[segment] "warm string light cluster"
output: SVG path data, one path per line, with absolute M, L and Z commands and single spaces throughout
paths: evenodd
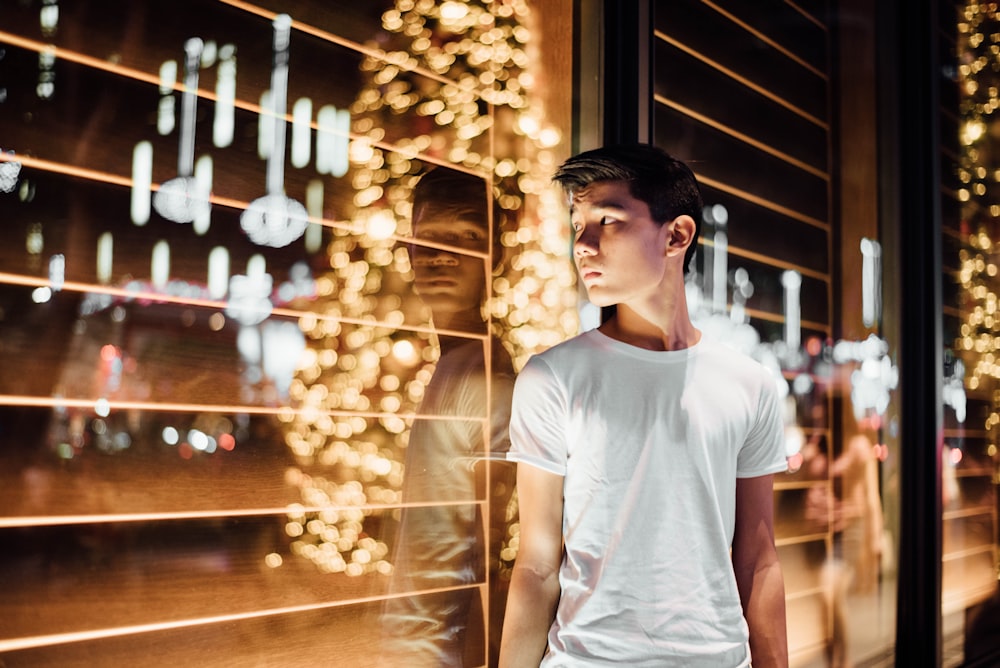
M 1000 17 L 997 3 L 968 3 L 958 24 L 960 42 L 958 71 L 961 97 L 960 110 L 961 117 L 960 138 L 962 149 L 958 175 L 961 182 L 959 197 L 962 202 L 981 202 L 993 217 L 1000 216 L 1000 205 L 988 196 L 992 186 L 1000 180 L 1000 165 L 992 158 L 988 129 L 994 114 L 1000 106 L 1000 80 L 996 73 L 1000 68 Z
M 286 441 L 300 466 L 289 470 L 285 479 L 301 491 L 303 504 L 289 510 L 286 527 L 294 552 L 313 561 L 324 571 L 356 575 L 392 572 L 380 518 L 370 506 L 399 503 L 404 457 L 411 421 L 400 416 L 415 411 L 434 372 L 438 352 L 433 335 L 405 329 L 404 324 L 430 325 L 429 316 L 409 289 L 413 279 L 408 251 L 395 240 L 411 234 L 410 191 L 429 162 L 451 165 L 487 178 L 503 214 L 501 244 L 493 253 L 502 253 L 485 314 L 520 368 L 528 356 L 577 332 L 575 277 L 567 257 L 569 245 L 564 206 L 549 184 L 562 134 L 546 122 L 542 105 L 533 95 L 531 15 L 526 0 L 483 2 L 400 0 L 381 19 L 390 38 L 375 45 L 361 67 L 368 81 L 352 105 L 351 177 L 354 194 L 353 228 L 363 235 L 336 229 L 328 249 L 329 267 L 317 276 L 317 298 L 308 308 L 327 318 L 303 318 L 300 324 L 309 342 L 289 395 L 303 410 L 286 416 Z M 339 318 L 379 321 L 379 326 L 347 326 Z M 511 543 L 504 552 L 512 560 Z
M 959 21 L 959 76 L 961 121 L 960 130 L 959 199 L 970 204 L 965 220 L 975 229 L 977 217 L 979 229 L 967 237 L 967 247 L 960 251 L 959 282 L 963 291 L 961 308 L 964 318 L 955 346 L 965 362 L 967 387 L 971 390 L 989 391 L 993 379 L 1000 378 L 1000 318 L 997 291 L 997 267 L 994 244 L 986 218 L 993 219 L 1000 217 L 997 185 L 1000 181 L 1000 162 L 994 156 L 990 128 L 997 122 L 994 116 L 1000 105 L 1000 4 L 969 2 L 964 8 Z M 986 420 L 985 429 L 1000 425 L 1000 398 L 995 391 L 992 398 L 993 409 Z
M 370 537 L 378 531 L 364 527 L 372 505 L 398 504 L 403 472 L 399 454 L 405 447 L 410 423 L 398 415 L 412 413 L 432 375 L 437 352 L 428 342 L 428 336 L 391 327 L 412 320 L 423 311 L 407 288 L 412 276 L 408 253 L 402 248 L 392 249 L 389 241 L 336 230 L 329 246 L 329 270 L 318 278 L 313 314 L 299 320 L 309 342 L 289 392 L 291 402 L 304 410 L 278 417 L 286 423 L 285 440 L 300 466 L 287 471 L 285 481 L 300 489 L 303 506 L 325 509 L 311 512 L 297 506 L 289 512 L 286 527 L 294 553 L 312 560 L 323 571 L 359 575 L 373 571 L 390 573 L 385 542 Z M 347 325 L 344 320 L 372 319 L 385 325 Z
M 966 298 L 966 316 L 960 331 L 961 337 L 957 344 L 961 350 L 973 352 L 981 356 L 970 371 L 971 375 L 967 382 L 970 389 L 979 389 L 983 375 L 1000 379 L 1000 365 L 994 353 L 1000 346 L 1000 317 L 997 294 L 990 288 L 996 281 L 997 265 L 989 259 L 994 244 L 984 232 L 969 237 L 971 249 L 962 249 L 959 254 L 961 264 L 959 279 Z
M 542 190 L 537 202 L 534 224 L 521 226 L 515 231 L 506 232 L 502 238 L 503 246 L 519 249 L 511 258 L 508 274 L 494 279 L 493 316 L 506 324 L 506 339 L 513 349 L 515 365 L 519 368 L 532 353 L 550 347 L 574 334 L 579 328 L 578 302 L 575 273 L 571 262 L 565 260 L 570 244 L 563 204 L 553 197 L 551 190 Z M 547 173 L 554 173 L 554 165 Z
M 960 338 L 954 343 L 960 352 L 969 362 L 966 383 L 970 390 L 988 389 L 990 379 L 1000 379 L 1000 312 L 998 308 L 998 298 L 995 288 L 997 280 L 997 265 L 991 258 L 993 251 L 993 242 L 984 231 L 970 236 L 968 240 L 970 248 L 961 250 L 959 254 L 961 265 L 959 272 L 959 279 L 964 295 L 963 311 L 964 319 L 960 329 Z M 994 409 L 986 420 L 986 430 L 1000 424 L 1000 416 L 996 408 L 1000 403 L 1000 397 L 994 396 Z

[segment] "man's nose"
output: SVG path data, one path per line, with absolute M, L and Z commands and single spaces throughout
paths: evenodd
M 585 227 L 576 239 L 574 243 L 574 252 L 577 256 L 590 255 L 596 254 L 599 250 L 599 237 L 596 229 Z
M 442 251 L 429 248 L 424 248 L 414 253 L 413 264 L 415 266 L 427 267 L 442 266 L 458 266 L 459 262 L 458 257 L 453 254 Z

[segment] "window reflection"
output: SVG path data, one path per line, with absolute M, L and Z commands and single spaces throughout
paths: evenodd
M 510 471 L 493 457 L 505 449 L 506 400 L 516 361 L 576 328 L 576 299 L 560 203 L 547 194 L 548 172 L 565 154 L 570 82 L 566 26 L 568 3 L 275 3 L 183 2 L 139 2 L 112 16 L 94 3 L 64 4 L 39 27 L 38 3 L 17 3 L 0 33 L 0 124 L 13 130 L 0 161 L 0 203 L 6 219 L 0 276 L 1 384 L 0 542 L 4 572 L 19 575 L 3 609 L 22 620 L 0 633 L 0 653 L 68 666 L 76 655 L 127 664 L 137 647 L 162 646 L 163 652 L 142 652 L 153 665 L 246 661 L 290 665 L 303 651 L 370 666 L 399 639 L 411 651 L 428 639 L 421 630 L 383 636 L 383 621 L 443 579 L 442 603 L 423 607 L 433 619 L 459 601 L 462 614 L 447 613 L 462 642 L 440 651 L 481 666 L 499 626 L 514 517 Z M 544 13 L 558 38 L 543 49 Z M 442 549 L 443 558 L 426 560 L 428 546 Z M 77 645 L 59 634 L 83 632 Z
M 508 426 L 514 373 L 510 357 L 497 338 L 465 339 L 449 336 L 437 336 L 438 358 L 416 413 L 442 417 L 437 419 L 416 418 L 406 448 L 399 526 L 396 535 L 391 592 L 399 597 L 388 600 L 382 619 L 385 665 L 462 666 L 468 656 L 481 656 L 483 633 L 482 624 L 469 626 L 483 606 L 482 588 L 471 586 L 487 582 L 490 665 L 496 662 L 505 598 L 505 584 L 499 573 L 501 541 L 507 534 L 515 468 L 504 460 L 509 447 Z M 476 176 L 439 168 L 422 175 L 413 192 L 413 234 L 417 241 L 450 242 L 458 248 L 488 251 L 492 218 L 499 231 L 499 206 L 491 212 L 484 181 Z M 484 299 L 488 273 L 483 258 L 414 244 L 411 250 L 416 291 L 430 311 L 435 327 L 485 333 Z M 452 590 L 432 595 L 414 593 L 442 588 Z M 488 420 L 455 420 L 488 415 Z

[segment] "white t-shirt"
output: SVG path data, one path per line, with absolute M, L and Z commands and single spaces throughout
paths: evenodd
M 735 528 L 735 479 L 786 471 L 781 412 L 774 380 L 759 363 L 727 347 L 704 340 L 685 350 L 660 352 L 633 347 L 592 330 L 531 358 L 517 378 L 514 392 L 509 459 L 564 476 L 563 531 L 565 550 L 559 576 L 561 594 L 542 667 L 625 665 L 636 667 L 675 665 L 712 668 L 749 665 L 748 629 L 743 615 L 729 552 Z

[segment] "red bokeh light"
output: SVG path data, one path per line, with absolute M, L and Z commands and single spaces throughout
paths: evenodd
M 218 444 L 221 449 L 228 451 L 232 451 L 235 447 L 235 439 L 230 433 L 225 433 L 220 435 L 218 439 Z

